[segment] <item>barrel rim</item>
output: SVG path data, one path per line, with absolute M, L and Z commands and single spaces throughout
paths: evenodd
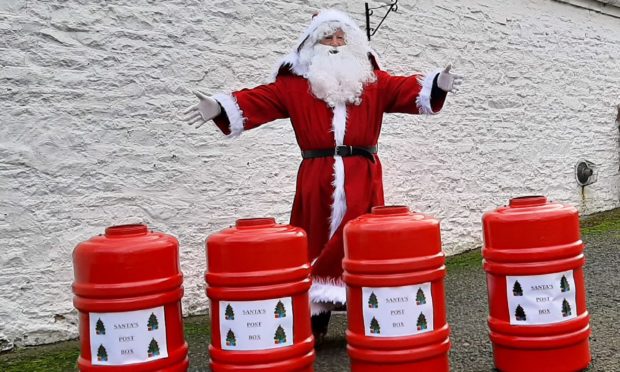
M 107 227 L 105 230 L 105 236 L 108 238 L 118 238 L 134 236 L 139 236 L 148 234 L 148 228 L 146 224 L 126 224 L 122 225 L 118 225 Z

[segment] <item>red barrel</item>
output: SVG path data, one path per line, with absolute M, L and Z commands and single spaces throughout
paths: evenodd
M 578 371 L 586 368 L 591 360 L 588 338 L 590 334 L 589 317 L 586 307 L 583 267 L 585 261 L 580 233 L 578 212 L 574 207 L 548 202 L 544 196 L 528 196 L 510 200 L 510 205 L 484 214 L 483 219 L 484 236 L 483 266 L 486 273 L 490 315 L 488 321 L 496 368 L 502 371 Z
M 146 225 L 123 225 L 106 228 L 105 235 L 99 235 L 77 245 L 73 252 L 74 276 L 73 291 L 74 295 L 74 305 L 79 312 L 80 326 L 81 354 L 78 359 L 78 366 L 81 371 L 186 371 L 188 367 L 188 346 L 184 339 L 181 305 L 183 277 L 179 265 L 178 242 L 174 237 L 161 233 L 149 232 Z
M 444 254 L 441 249 L 439 222 L 431 217 L 412 212 L 405 206 L 374 207 L 370 213 L 349 222 L 344 228 L 344 241 L 345 257 L 343 263 L 344 273 L 343 278 L 347 286 L 348 329 L 346 333 L 352 370 L 357 372 L 398 371 L 449 371 L 448 353 L 450 346 L 448 325 L 446 319 L 444 280 L 446 274 Z
M 206 292 L 210 302 L 211 324 L 210 364 L 213 371 L 312 371 L 315 358 L 313 338 L 310 325 L 309 289 L 311 284 L 306 235 L 302 229 L 287 225 L 278 225 L 273 218 L 239 219 L 236 226 L 209 236 L 206 243 L 208 268 L 205 277 L 208 286 Z

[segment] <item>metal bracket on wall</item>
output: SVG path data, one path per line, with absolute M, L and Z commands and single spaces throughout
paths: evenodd
M 365 3 L 366 28 L 367 40 L 370 41 L 372 36 L 376 33 L 388 15 L 392 11 L 397 12 L 398 8 L 398 0 L 383 0 L 384 5 L 372 8 L 369 7 L 368 3 Z M 382 8 L 386 8 L 384 7 L 389 7 L 386 13 L 381 20 L 378 25 L 374 28 L 370 28 L 370 16 L 374 14 L 374 10 Z

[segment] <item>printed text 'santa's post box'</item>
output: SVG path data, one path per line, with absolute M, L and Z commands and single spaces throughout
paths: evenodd
M 184 339 L 181 306 L 183 276 L 179 264 L 178 242 L 174 237 L 161 233 L 149 232 L 146 225 L 123 225 L 106 228 L 105 235 L 96 236 L 77 245 L 73 253 L 74 275 L 74 305 L 79 312 L 81 351 L 77 364 L 80 371 L 186 371 L 188 367 L 188 346 Z
M 444 254 L 441 249 L 440 228 L 437 220 L 421 214 L 411 212 L 403 206 L 374 207 L 370 213 L 349 222 L 344 229 L 345 257 L 343 262 L 344 278 L 347 288 L 348 329 L 346 333 L 352 372 L 369 372 L 384 371 L 399 372 L 422 371 L 436 372 L 449 370 L 448 353 L 450 346 L 448 325 L 446 319 L 444 280 L 446 274 Z
M 486 213 L 483 217 L 484 238 L 483 257 L 483 267 L 487 274 L 487 284 L 490 316 L 488 322 L 494 354 L 495 366 L 501 371 L 580 371 L 587 367 L 591 359 L 588 339 L 590 334 L 589 317 L 586 306 L 583 267 L 584 263 L 583 244 L 580 238 L 579 217 L 576 208 L 556 203 L 549 203 L 544 196 L 532 196 L 511 199 L 509 205 Z

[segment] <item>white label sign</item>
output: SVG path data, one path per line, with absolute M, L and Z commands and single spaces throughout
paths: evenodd
M 408 286 L 376 288 L 368 287 L 362 287 L 362 302 L 366 336 L 381 337 L 406 336 L 433 331 L 433 303 L 431 291 L 431 282 Z
M 164 311 L 164 306 L 149 309 L 126 312 L 102 313 L 89 313 L 90 345 L 92 365 L 124 365 L 151 361 L 168 357 L 167 350 L 166 325 Z
M 572 270 L 564 272 L 540 275 L 524 276 L 506 276 L 507 294 L 510 316 L 510 324 L 515 325 L 531 325 L 548 324 L 562 322 L 576 317 L 577 310 L 575 296 L 575 284 Z
M 219 306 L 220 342 L 222 350 L 261 350 L 285 347 L 293 344 L 293 320 L 292 297 L 254 301 L 220 301 Z

